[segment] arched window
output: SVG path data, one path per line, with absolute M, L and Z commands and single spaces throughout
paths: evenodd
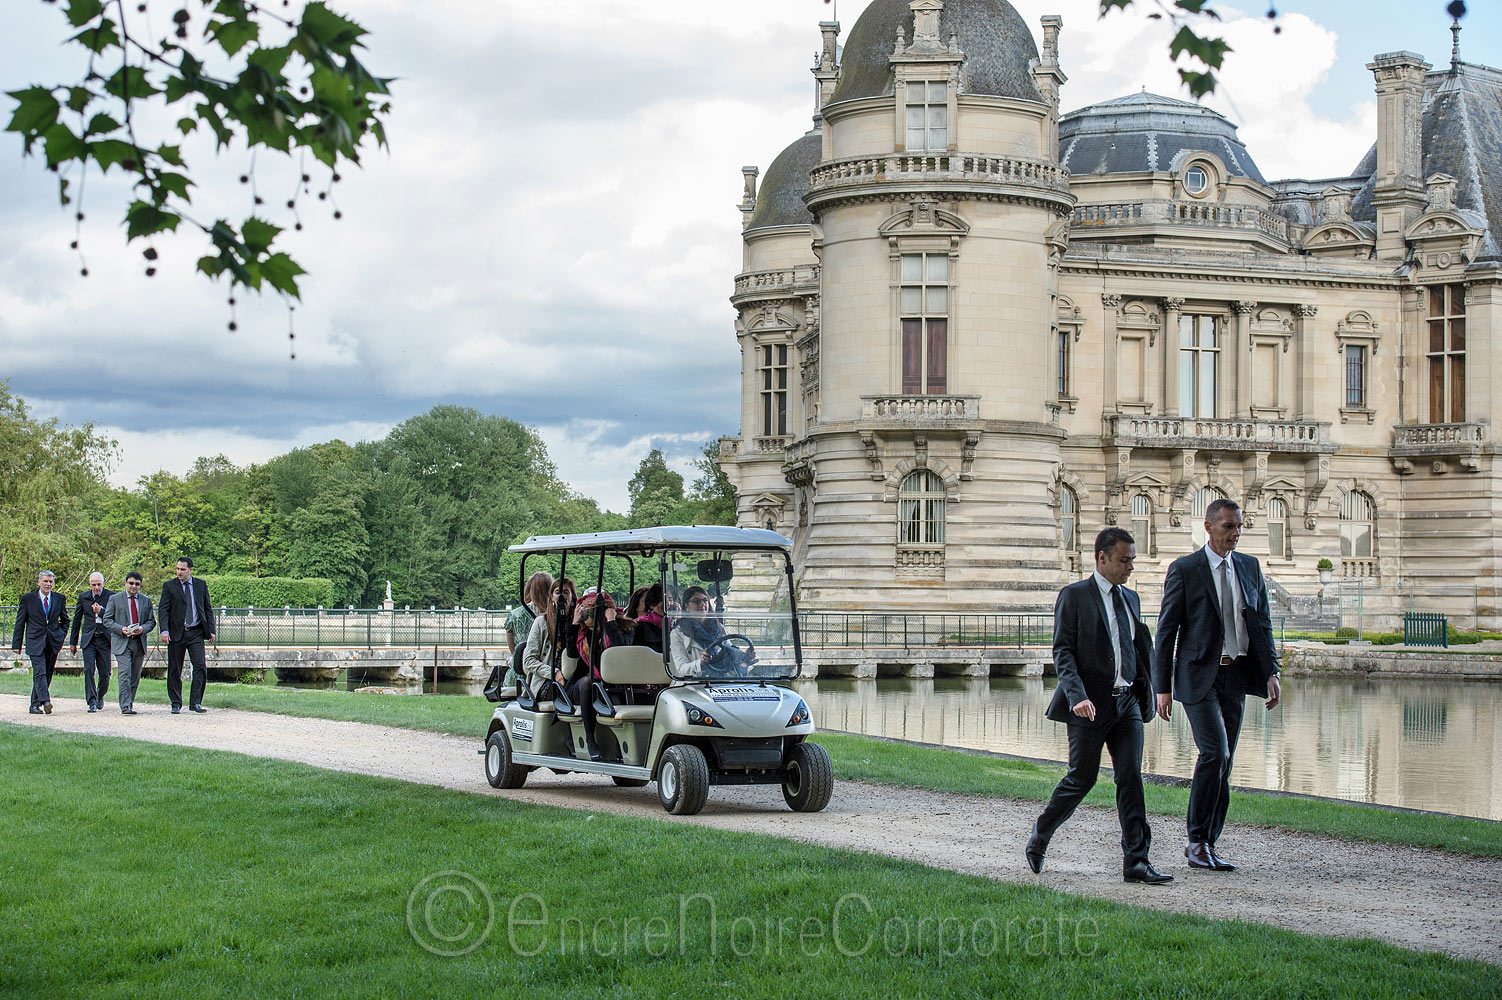
M 1078 500 L 1072 489 L 1066 486 L 1060 486 L 1060 518 L 1063 547 L 1065 552 L 1072 555 L 1078 548 Z
M 1204 487 L 1196 492 L 1193 501 L 1191 515 L 1191 522 L 1192 536 L 1197 547 L 1203 547 L 1207 541 L 1207 534 L 1204 527 L 1205 514 L 1209 504 L 1218 499 L 1225 499 L 1225 494 L 1220 490 L 1214 487 Z
M 902 481 L 899 492 L 899 546 L 938 546 L 944 544 L 946 490 L 942 479 L 932 471 L 920 469 L 911 473 Z
M 1375 529 L 1374 516 L 1374 505 L 1370 496 L 1360 491 L 1351 491 L 1342 496 L 1340 516 L 1341 557 L 1351 559 L 1369 559 L 1373 557 Z
M 1143 556 L 1151 553 L 1152 502 L 1146 494 L 1137 494 L 1132 501 L 1132 526 L 1131 531 L 1136 543 L 1136 551 Z
M 1269 544 L 1269 557 L 1276 559 L 1283 559 L 1289 556 L 1288 542 L 1289 538 L 1288 521 L 1288 505 L 1283 499 L 1275 497 L 1268 501 L 1268 517 L 1267 524 Z

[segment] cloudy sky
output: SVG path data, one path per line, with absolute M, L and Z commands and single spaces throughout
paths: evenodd
M 833 7 L 817 0 L 334 0 L 332 5 L 369 27 L 367 66 L 395 78 L 390 153 L 373 152 L 335 188 L 341 221 L 328 202 L 302 200 L 303 229 L 288 247 L 310 272 L 294 317 L 297 359 L 288 358 L 288 312 L 279 298 L 240 297 L 234 333 L 225 289 L 190 274 L 205 241 L 191 233 L 161 241 L 160 274 L 144 278 L 140 243 L 127 250 L 119 224 L 127 192 L 110 178 L 89 177 L 80 239 L 90 275 L 80 277 L 71 217 L 58 207 L 55 181 L 11 134 L 0 135 L 0 375 L 40 413 L 76 425 L 90 420 L 122 446 L 112 479 L 122 485 L 161 467 L 180 474 L 202 453 L 258 462 L 298 444 L 381 437 L 395 423 L 445 401 L 513 417 L 540 430 L 566 481 L 611 509 L 624 510 L 627 479 L 649 447 L 661 447 L 685 466 L 706 439 L 738 431 L 738 356 L 727 298 L 739 263 L 740 166 L 767 163 L 810 124 L 818 23 Z M 1264 4 L 1217 5 L 1234 50 L 1212 105 L 1232 117 L 1266 177 L 1326 177 L 1348 173 L 1375 138 L 1373 83 L 1364 66 L 1374 53 L 1406 48 L 1446 66 L 1451 39 L 1441 0 L 1309 0 L 1278 3 L 1280 34 L 1273 34 Z M 1183 97 L 1165 53 L 1169 27 L 1137 13 L 1097 20 L 1097 0 L 1016 0 L 1030 25 L 1046 12 L 1064 15 L 1065 110 L 1142 89 Z M 0 89 L 76 80 L 82 69 L 62 39 L 62 12 L 38 0 L 10 0 L 0 51 Z M 251 193 L 236 180 L 252 166 L 242 149 L 215 158 L 190 146 L 201 216 L 244 218 Z M 1473 3 L 1461 44 L 1469 61 L 1499 65 L 1502 19 L 1494 5 Z M 275 222 L 285 224 L 296 169 L 263 156 L 253 172 Z M 847 33 L 866 3 L 842 0 L 837 13 Z M 157 3 L 158 20 L 177 5 Z

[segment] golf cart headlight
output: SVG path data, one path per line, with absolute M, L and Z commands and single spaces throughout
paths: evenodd
M 791 727 L 808 723 L 810 720 L 810 712 L 805 702 L 801 698 L 795 711 L 787 722 L 786 727 Z
M 723 728 L 718 720 L 713 717 L 710 713 L 692 704 L 684 704 L 687 719 L 689 724 L 715 728 Z

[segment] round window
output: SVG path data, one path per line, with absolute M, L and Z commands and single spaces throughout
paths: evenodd
M 1192 166 L 1185 172 L 1183 180 L 1184 186 L 1187 192 L 1192 195 L 1201 195 L 1209 188 L 1209 178 L 1205 168 L 1198 166 Z

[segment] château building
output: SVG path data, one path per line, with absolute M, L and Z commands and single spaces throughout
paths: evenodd
M 1265 178 L 1230 119 L 1192 102 L 1140 92 L 1062 114 L 1061 18 L 1042 17 L 1040 43 L 1006 0 L 874 0 L 839 47 L 839 24 L 823 23 L 815 125 L 760 171 L 744 168 L 743 261 L 732 295 L 742 359 L 741 436 L 721 441 L 721 463 L 737 488 L 740 524 L 779 529 L 794 540 L 800 601 L 808 608 L 978 610 L 1050 607 L 1054 590 L 1091 568 L 1091 539 L 1106 524 L 1127 527 L 1137 539 L 1137 578 L 1150 598 L 1169 561 L 1201 544 L 1204 506 L 1222 495 L 1243 505 L 1247 527 L 1240 548 L 1261 558 L 1274 586 L 1316 582 L 1318 560 L 1329 558 L 1336 577 L 1421 593 L 1494 580 L 1500 570 L 1496 425 L 1502 389 L 1502 71 L 1460 60 L 1459 27 L 1449 65 L 1438 69 L 1410 51 L 1378 55 L 1370 62 L 1379 112 L 1374 147 L 1350 172 L 1315 180 Z

